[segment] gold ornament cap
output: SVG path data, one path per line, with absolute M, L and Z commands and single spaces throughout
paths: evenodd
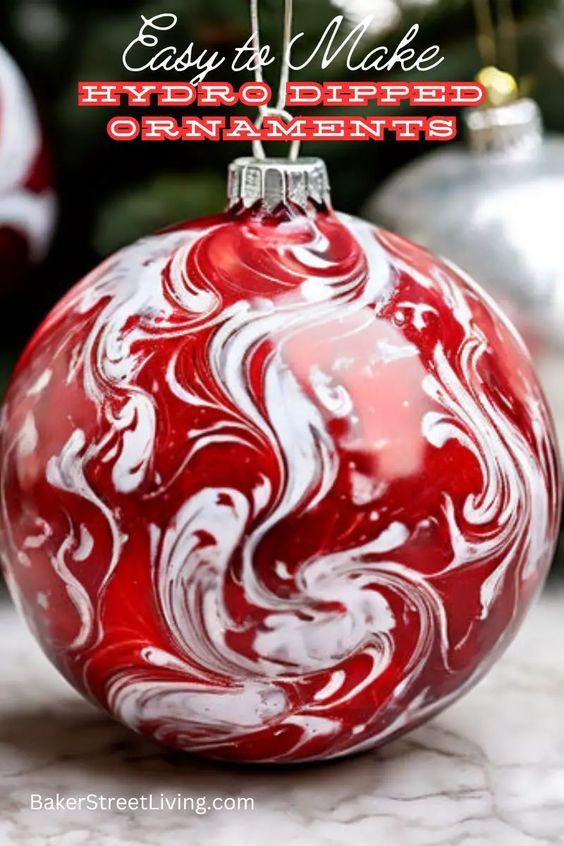
M 514 76 L 493 66 L 489 66 L 482 69 L 476 76 L 475 81 L 484 87 L 486 94 L 485 107 L 497 107 L 506 105 L 519 99 L 519 87 L 517 81 Z

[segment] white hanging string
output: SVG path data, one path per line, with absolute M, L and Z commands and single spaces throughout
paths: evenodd
M 292 116 L 286 109 L 286 89 L 290 74 L 289 51 L 292 34 L 293 8 L 293 0 L 284 0 L 284 19 L 283 46 L 276 104 L 274 107 L 268 106 L 259 106 L 259 113 L 255 125 L 257 129 L 261 128 L 266 116 L 277 116 L 288 122 L 292 121 Z M 251 25 L 255 55 L 255 66 L 254 73 L 255 81 L 261 85 L 264 81 L 263 69 L 260 59 L 261 45 L 258 0 L 250 0 Z M 261 139 L 255 139 L 252 145 L 255 158 L 263 160 L 267 157 Z M 301 142 L 297 140 L 290 143 L 289 159 L 294 161 L 298 158 Z

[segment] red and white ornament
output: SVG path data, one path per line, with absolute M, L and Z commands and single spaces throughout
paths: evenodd
M 232 210 L 145 238 L 107 260 L 62 299 L 36 333 L 19 363 L 5 401 L 2 428 L 2 544 L 10 586 L 47 655 L 73 685 L 128 726 L 168 744 L 207 756 L 240 761 L 294 762 L 335 757 L 376 746 L 412 728 L 452 702 L 480 678 L 509 643 L 542 583 L 554 551 L 561 492 L 552 428 L 530 359 L 520 339 L 491 301 L 463 273 L 406 240 L 330 209 L 323 165 L 316 160 L 250 162 L 238 163 L 231 177 Z
M 52 233 L 55 214 L 55 200 L 51 185 L 51 177 L 41 128 L 30 91 L 19 69 L 4 49 L 0 45 L 0 291 L 12 288 L 30 264 L 39 261 L 47 250 Z

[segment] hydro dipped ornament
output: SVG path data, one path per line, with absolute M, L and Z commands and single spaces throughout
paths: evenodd
M 32 263 L 40 260 L 46 251 L 52 234 L 55 212 L 55 201 L 51 186 L 50 174 L 40 125 L 29 89 L 20 71 L 4 49 L 0 45 L 0 291 L 12 288 Z
M 19 363 L 3 407 L 2 528 L 5 569 L 12 591 L 48 656 L 73 685 L 133 729 L 185 750 L 237 761 L 291 762 L 327 758 L 367 749 L 406 731 L 444 707 L 479 679 L 510 641 L 543 581 L 553 552 L 559 509 L 558 470 L 550 422 L 528 355 L 509 324 L 471 281 L 421 248 L 355 218 L 334 214 L 327 201 L 324 166 L 317 160 L 244 162 L 232 168 L 232 211 L 145 238 L 108 259 L 64 298 L 38 330 Z

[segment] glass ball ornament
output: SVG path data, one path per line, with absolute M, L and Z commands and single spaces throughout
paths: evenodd
M 327 759 L 372 748 L 413 728 L 455 700 L 483 675 L 511 640 L 544 580 L 553 553 L 560 508 L 559 472 L 551 424 L 528 354 L 508 321 L 468 277 L 416 245 L 331 209 L 325 167 L 320 160 L 241 160 L 232 165 L 227 213 L 173 227 L 127 247 L 111 257 L 67 294 L 37 330 L 15 370 L 2 413 L 2 547 L 9 586 L 45 653 L 73 685 L 125 725 L 170 745 L 201 755 L 234 761 L 287 763 Z
M 493 296 L 523 335 L 535 359 L 564 445 L 564 397 L 561 389 L 564 346 L 564 280 L 562 270 L 561 220 L 559 209 L 564 205 L 564 139 L 556 134 L 544 134 L 539 108 L 532 99 L 524 98 L 494 106 L 470 111 L 466 121 L 467 144 L 450 144 L 421 157 L 391 176 L 366 204 L 365 215 L 375 223 L 405 236 L 452 261 L 471 275 Z
M 18 67 L 1 45 L 0 47 L 0 292 L 12 290 L 22 278 L 31 265 L 41 260 L 46 252 L 53 232 L 55 213 L 55 199 L 52 187 L 51 172 L 42 131 L 30 90 Z

